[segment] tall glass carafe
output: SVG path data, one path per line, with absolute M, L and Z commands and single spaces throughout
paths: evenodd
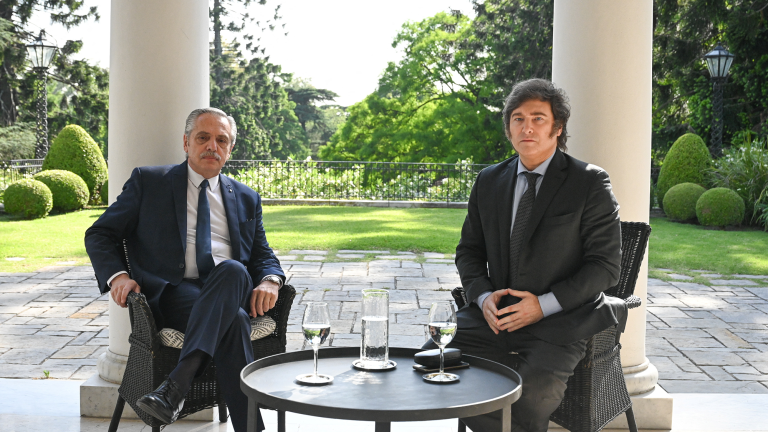
M 362 333 L 360 367 L 367 369 L 386 369 L 390 367 L 388 355 L 389 313 L 389 291 L 384 289 L 363 289 L 362 294 Z

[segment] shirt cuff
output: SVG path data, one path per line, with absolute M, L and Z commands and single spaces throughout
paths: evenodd
M 122 274 L 129 274 L 125 271 L 120 271 L 116 273 L 108 279 L 107 284 L 108 287 L 111 288 L 111 282 L 118 276 Z
M 475 303 L 482 309 L 483 305 L 484 302 L 487 297 L 491 295 L 491 291 L 487 291 L 483 293 L 482 293 L 475 299 Z
M 284 284 L 283 280 L 280 276 L 272 274 L 273 275 L 267 275 L 262 278 L 261 282 L 262 282 L 266 280 L 271 277 L 274 277 L 278 279 L 279 280 L 278 284 L 279 286 L 279 290 Z
M 562 306 L 560 304 L 553 293 L 549 292 L 542 295 L 538 296 L 539 303 L 545 318 L 551 315 L 559 312 L 563 310 Z

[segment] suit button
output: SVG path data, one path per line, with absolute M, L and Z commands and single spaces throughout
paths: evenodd
M 181 263 L 183 264 L 179 264 L 179 268 L 184 268 L 185 266 L 185 264 Z

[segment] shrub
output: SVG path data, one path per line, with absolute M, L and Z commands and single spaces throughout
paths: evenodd
M 97 144 L 82 127 L 75 125 L 65 126 L 54 140 L 44 160 L 42 170 L 60 169 L 73 172 L 78 175 L 84 180 L 88 187 L 90 197 L 94 198 L 98 193 L 102 184 L 107 180 L 107 165 Z
M 23 123 L 19 122 L 11 126 L 0 128 L 0 160 L 25 159 L 34 158 L 36 145 L 35 125 L 32 123 Z
M 768 205 L 768 148 L 765 140 L 753 139 L 750 132 L 740 134 L 741 138 L 736 141 L 733 147 L 724 150 L 723 157 L 716 160 L 713 169 L 709 171 L 709 179 L 712 185 L 732 189 L 743 199 L 745 206 L 745 219 L 748 223 L 762 225 L 764 229 L 768 230 L 768 221 L 764 216 L 764 206 Z
M 87 204 L 89 196 L 88 188 L 86 184 L 78 175 L 68 171 L 60 170 L 48 170 L 35 174 L 33 178 L 42 182 L 49 188 L 53 196 L 53 207 L 62 211 L 71 211 L 81 209 Z
M 682 183 L 676 185 L 669 189 L 663 200 L 663 206 L 668 217 L 673 220 L 686 221 L 697 217 L 696 208 L 697 201 L 706 190 L 704 187 L 693 183 Z
M 5 191 L 4 196 L 5 211 L 10 214 L 32 219 L 46 216 L 52 208 L 53 200 L 51 191 L 45 184 L 37 180 L 31 179 L 24 179 L 10 185 Z
M 718 187 L 709 190 L 702 194 L 696 204 L 696 213 L 699 223 L 706 226 L 718 226 L 737 225 L 741 223 L 744 218 L 745 210 L 745 205 L 743 200 L 735 191 L 725 188 Z
M 703 141 L 698 135 L 688 133 L 682 136 L 673 144 L 664 160 L 660 171 L 657 185 L 658 189 L 657 199 L 659 204 L 663 206 L 664 196 L 670 188 L 678 184 L 687 182 L 699 184 L 704 184 L 704 172 L 710 166 L 711 160 L 709 152 Z
M 101 187 L 100 191 L 100 195 L 101 201 L 104 204 L 109 204 L 108 199 L 108 191 L 109 189 L 108 184 L 108 180 L 104 182 L 104 183 Z

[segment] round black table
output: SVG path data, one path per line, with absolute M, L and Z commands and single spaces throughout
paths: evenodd
M 323 386 L 309 386 L 296 383 L 295 376 L 313 371 L 313 352 L 308 350 L 275 355 L 258 360 L 245 367 L 241 373 L 241 389 L 249 399 L 248 420 L 248 432 L 256 431 L 256 413 L 259 405 L 278 410 L 278 432 L 285 432 L 285 411 L 320 417 L 376 422 L 375 432 L 390 431 L 390 421 L 422 421 L 475 416 L 499 410 L 502 411 L 502 432 L 509 432 L 511 421 L 510 407 L 521 395 L 521 379 L 517 372 L 501 364 L 476 357 L 464 355 L 463 360 L 470 364 L 469 368 L 449 371 L 460 375 L 460 381 L 449 384 L 436 384 L 425 382 L 421 373 L 412 368 L 414 354 L 421 350 L 404 348 L 390 348 L 390 359 L 397 362 L 397 367 L 391 371 L 369 372 L 354 369 L 351 362 L 360 356 L 360 348 L 321 348 L 319 354 L 318 373 L 334 375 L 334 383 Z

